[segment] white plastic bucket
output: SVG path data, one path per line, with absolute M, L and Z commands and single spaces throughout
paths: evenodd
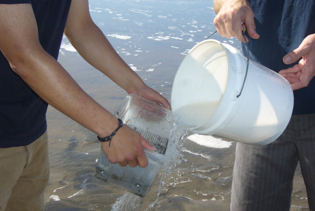
M 248 71 L 246 75 L 247 58 L 242 55 L 240 51 L 230 45 L 213 40 L 205 40 L 194 47 L 183 60 L 176 74 L 173 84 L 171 99 L 172 110 L 175 119 L 179 124 L 189 126 L 194 133 L 212 135 L 235 141 L 251 144 L 264 145 L 270 143 L 280 136 L 288 124 L 292 114 L 293 106 L 293 92 L 289 83 L 285 78 L 273 71 L 253 61 L 249 60 Z

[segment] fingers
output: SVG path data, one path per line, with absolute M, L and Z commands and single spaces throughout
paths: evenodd
M 131 154 L 128 156 L 117 158 L 109 159 L 109 156 L 108 159 L 109 161 L 114 164 L 119 163 L 119 164 L 121 167 L 125 167 L 128 165 L 131 167 L 135 167 L 139 165 L 139 166 L 144 168 L 147 167 L 148 163 L 148 160 L 142 148 L 143 153 L 141 153 L 137 155 L 133 155 Z
M 146 139 L 142 138 L 141 140 L 142 144 L 143 147 L 149 150 L 154 151 L 157 149 L 149 143 Z
M 308 66 L 304 66 L 304 68 L 301 72 L 301 74 L 299 78 L 300 78 L 300 83 L 298 85 L 292 86 L 294 90 L 297 89 L 303 88 L 308 86 L 311 80 L 314 76 L 314 70 L 312 70 L 312 68 Z
M 257 39 L 261 36 L 257 33 L 256 28 L 256 26 L 254 20 L 254 16 L 253 12 L 251 11 L 248 12 L 253 14 L 249 15 L 247 15 L 245 20 L 246 29 L 250 37 L 252 37 L 253 39 Z
M 308 53 L 308 49 L 306 49 L 300 46 L 300 47 L 290 52 L 283 57 L 283 60 L 284 64 L 291 64 L 299 60 L 302 56 L 307 54 Z
M 296 90 L 302 88 L 307 87 L 309 83 L 315 75 L 315 34 L 311 34 L 306 37 L 302 42 L 299 47 L 285 55 L 283 58 L 283 62 L 286 64 L 290 64 L 294 63 L 299 60 L 298 64 L 295 65 L 291 68 L 286 69 L 279 72 L 282 75 L 290 82 L 293 89 Z
M 309 70 L 309 67 L 303 65 L 303 62 L 301 62 L 290 68 L 283 70 L 282 70 L 278 73 L 280 74 L 286 78 L 289 82 L 290 83 L 293 90 L 297 90 L 308 86 L 309 83 L 313 76 L 313 72 Z
M 163 105 L 163 107 L 167 108 L 167 109 L 171 110 L 171 106 L 167 99 L 160 95 L 159 96 L 157 102 Z
M 241 23 L 242 24 L 235 24 L 235 26 L 233 30 L 234 32 L 235 30 L 235 36 L 239 41 L 244 42 L 244 43 L 249 41 L 247 37 L 245 36 L 243 36 L 244 31 L 245 33 L 246 28 L 245 24 Z M 246 42 L 245 40 L 246 38 Z
M 256 31 L 256 27 L 254 19 L 254 14 L 250 6 L 247 1 L 225 1 L 222 7 L 217 15 L 214 20 L 214 24 L 216 28 L 218 33 L 223 37 L 229 38 L 236 37 L 240 41 L 244 43 L 246 38 L 244 39 L 242 28 L 243 22 L 246 26 L 249 36 L 255 39 L 259 39 L 259 35 Z
M 118 164 L 122 167 L 124 167 L 128 165 L 128 162 L 124 161 L 125 162 L 121 162 Z
M 234 37 L 238 40 L 242 42 L 245 42 L 242 29 L 242 23 L 240 20 L 236 21 L 238 20 L 233 21 L 236 23 L 233 23 L 229 20 L 224 21 L 224 20 L 217 16 L 214 21 L 214 24 L 217 30 L 218 34 L 219 34 L 223 37 L 228 38 Z
M 289 82 L 290 83 L 293 90 L 296 90 L 301 88 L 304 87 L 300 80 L 300 76 L 296 74 L 288 74 L 284 76 Z
M 134 91 L 131 93 L 133 93 L 148 100 L 155 102 L 162 105 L 166 108 L 170 110 L 171 108 L 171 106 L 167 99 L 165 98 L 160 94 L 156 91 L 149 87 L 145 85 Z
M 291 64 L 297 61 L 302 57 L 309 54 L 314 54 L 315 42 L 315 34 L 313 34 L 306 37 L 299 46 L 299 47 L 285 55 L 283 58 L 283 62 L 286 64 Z
M 216 27 L 218 34 L 219 34 L 223 37 L 228 38 L 234 37 L 238 40 L 242 42 L 245 42 L 242 29 L 242 22 L 240 21 L 234 21 L 238 23 L 235 23 L 231 24 L 231 22 L 227 21 L 225 22 L 219 18 L 217 19 L 215 19 L 214 24 Z
M 235 33 L 234 31 L 240 31 L 241 31 L 241 21 L 239 21 L 239 24 L 233 25 L 232 22 L 231 18 L 228 14 L 222 13 L 224 14 L 219 13 L 215 18 L 213 23 L 214 23 L 215 26 L 218 33 L 219 34 L 223 37 L 229 38 L 233 37 Z M 239 30 L 237 28 L 237 26 L 239 26 Z
M 138 160 L 136 159 L 132 159 L 134 160 L 131 160 L 127 162 L 128 161 L 121 162 L 118 164 L 122 167 L 126 167 L 128 164 L 130 167 L 134 167 L 133 168 L 137 166 L 138 164 Z
M 131 155 L 124 158 L 124 161 L 119 163 L 121 167 L 122 165 L 123 167 L 129 165 L 131 167 L 135 167 L 139 165 L 139 166 L 143 168 L 147 167 L 148 163 L 148 160 L 144 151 L 142 147 L 135 150 L 137 152 L 133 155 Z
M 143 153 L 140 153 L 137 158 L 138 162 L 138 165 L 143 168 L 147 167 L 148 165 L 148 160 L 143 150 Z
M 148 160 L 144 151 L 142 144 L 142 142 L 147 149 L 155 150 L 155 148 L 150 145 L 139 133 L 133 130 L 126 125 L 124 125 L 116 134 L 113 138 L 110 147 L 107 141 L 102 143 L 102 148 L 107 157 L 108 161 L 114 164 L 119 163 L 123 167 L 128 165 L 131 167 L 135 167 L 138 165 L 145 168 L 148 164 Z
M 284 76 L 286 76 L 288 74 L 292 74 L 300 72 L 301 70 L 298 64 L 296 65 L 293 66 L 293 67 L 279 71 L 279 75 L 280 74 Z
M 291 86 L 293 90 L 297 90 L 308 86 L 309 82 L 308 80 L 308 82 L 299 80 L 295 82 L 290 84 L 292 85 Z

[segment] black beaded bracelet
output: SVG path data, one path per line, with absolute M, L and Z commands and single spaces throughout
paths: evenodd
M 111 140 L 113 137 L 117 132 L 123 125 L 123 124 L 122 120 L 118 118 L 119 125 L 117 129 L 113 132 L 112 133 L 111 135 L 101 138 L 98 136 L 97 137 L 99 141 L 104 142 L 109 142 L 109 146 L 110 148 Z

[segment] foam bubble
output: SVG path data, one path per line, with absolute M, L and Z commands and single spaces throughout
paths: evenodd
M 136 72 L 136 71 L 140 71 L 142 70 L 138 70 L 137 67 L 136 68 L 133 64 L 129 64 L 129 66 L 132 70 Z
M 225 141 L 215 138 L 211 136 L 202 135 L 194 134 L 189 136 L 188 135 L 187 139 L 192 141 L 200 145 L 211 148 L 219 148 L 217 149 L 227 148 L 231 147 L 232 143 L 232 142 Z
M 63 49 L 70 52 L 77 52 L 77 51 L 70 43 L 68 44 L 62 44 L 61 47 Z
M 183 38 L 177 37 L 171 37 L 171 39 L 182 40 L 183 40 Z
M 113 37 L 119 39 L 125 40 L 130 39 L 131 39 L 131 36 L 123 35 L 114 34 L 110 34 L 106 36 Z
M 51 199 L 55 201 L 60 201 L 60 199 L 58 195 L 51 195 L 50 198 Z

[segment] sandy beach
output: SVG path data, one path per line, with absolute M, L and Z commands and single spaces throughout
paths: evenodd
M 147 195 L 142 198 L 128 192 L 124 189 L 95 177 L 95 168 L 100 152 L 100 144 L 96 139 L 96 135 L 54 109 L 50 106 L 47 113 L 50 157 L 50 180 L 45 192 L 45 211 L 81 211 L 85 210 L 106 211 L 135 210 L 214 211 L 229 211 L 234 153 L 236 143 L 228 140 L 222 140 L 209 136 L 192 135 L 187 138 L 174 168 L 168 173 L 161 193 L 157 194 L 163 172 L 157 176 Z M 93 19 L 107 37 L 117 52 L 132 69 L 151 87 L 170 100 L 173 80 L 179 65 L 187 53 L 193 46 L 202 41 L 215 30 L 212 22 L 215 15 L 212 6 L 212 1 L 198 0 L 178 0 L 172 1 L 158 0 L 90 0 L 90 11 Z M 84 90 L 92 97 L 109 111 L 114 112 L 117 107 L 127 95 L 127 93 L 94 68 L 85 62 L 71 45 L 68 40 L 64 37 L 60 51 L 59 61 Z M 308 210 L 306 191 L 300 170 L 298 167 L 294 180 L 291 211 L 304 211 Z M 214 34 L 213 39 L 228 43 L 239 49 L 240 43 L 234 39 L 224 39 Z

